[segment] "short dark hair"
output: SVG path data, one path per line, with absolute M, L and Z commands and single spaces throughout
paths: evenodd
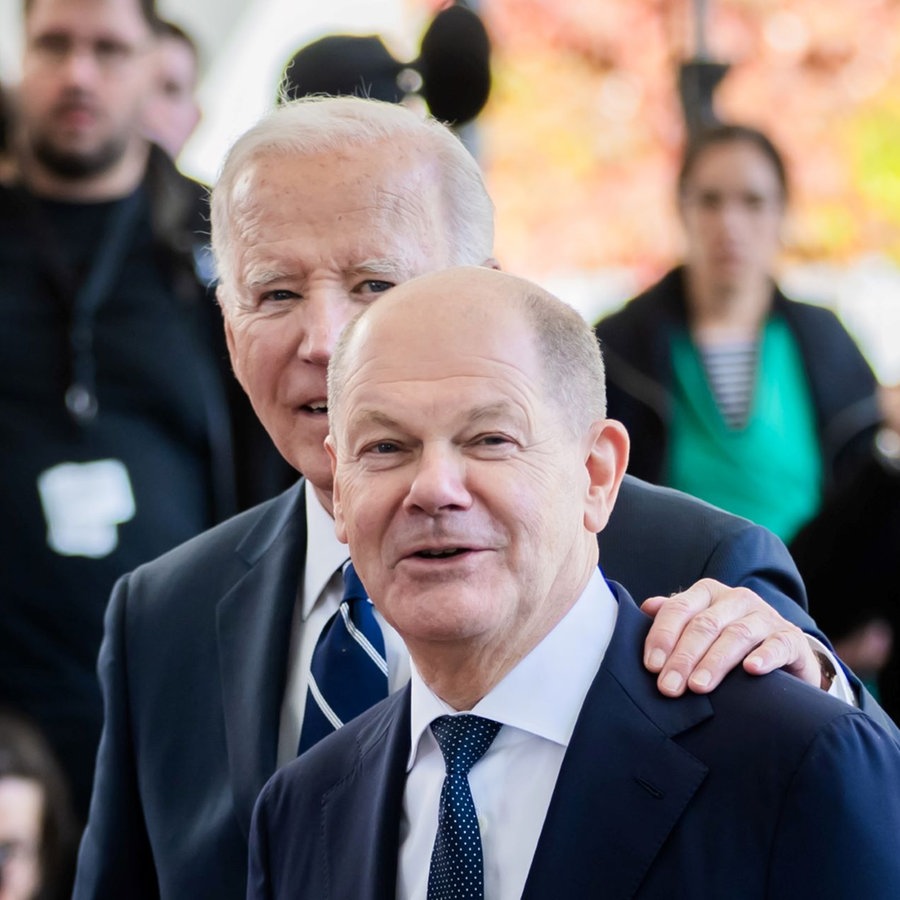
M 139 7 L 146 22 L 154 32 L 156 31 L 160 20 L 156 8 L 156 0 L 137 0 Z M 36 0 L 23 0 L 23 14 L 26 19 L 29 16 L 34 6 Z
M 768 136 L 753 127 L 737 124 L 719 124 L 702 130 L 688 142 L 682 158 L 677 184 L 679 196 L 683 195 L 688 180 L 697 162 L 704 152 L 711 147 L 723 144 L 742 142 L 753 145 L 763 153 L 773 166 L 782 192 L 782 200 L 786 202 L 788 197 L 788 182 L 786 169 L 783 158 Z

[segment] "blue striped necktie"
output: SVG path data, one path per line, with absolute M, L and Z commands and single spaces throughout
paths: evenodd
M 298 753 L 302 753 L 324 737 L 387 696 L 388 686 L 384 639 L 365 589 L 351 564 L 347 563 L 343 571 L 344 587 L 343 597 L 338 610 L 322 631 L 312 656 L 308 691 Z
M 468 779 L 469 771 L 488 749 L 502 726 L 496 721 L 468 714 L 453 716 L 442 716 L 431 723 L 431 729 L 444 756 L 446 771 L 439 802 L 438 827 L 430 864 L 426 900 L 483 900 L 484 892 L 482 844 L 476 811 Z

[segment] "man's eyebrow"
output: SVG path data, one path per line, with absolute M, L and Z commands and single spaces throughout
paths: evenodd
M 245 279 L 246 286 L 251 289 L 257 289 L 265 287 L 275 282 L 294 277 L 296 274 L 287 269 L 282 269 L 266 267 L 259 268 L 253 268 L 246 274 Z
M 476 424 L 484 420 L 493 420 L 502 416 L 508 416 L 514 412 L 514 407 L 506 400 L 474 407 L 463 414 L 467 422 Z M 383 411 L 376 409 L 362 409 L 353 416 L 352 423 L 373 424 L 388 428 L 402 428 L 401 423 Z
M 469 421 L 475 423 L 485 420 L 495 419 L 502 416 L 507 416 L 514 412 L 514 407 L 507 400 L 497 401 L 497 402 L 474 407 L 468 412 L 467 417 Z
M 358 273 L 369 273 L 396 276 L 400 273 L 408 270 L 408 264 L 406 260 L 395 257 L 373 257 L 353 265 L 351 271 Z
M 395 428 L 399 427 L 399 422 L 387 414 L 377 409 L 366 409 L 364 408 L 355 414 L 349 424 L 353 425 L 358 424 L 370 425 L 371 424 L 389 428 Z

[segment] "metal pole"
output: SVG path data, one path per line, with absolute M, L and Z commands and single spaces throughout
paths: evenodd
M 706 0 L 692 0 L 693 19 L 694 31 L 694 47 L 695 49 L 694 58 L 698 60 L 704 60 L 708 59 L 708 49 L 706 41 L 707 5 Z

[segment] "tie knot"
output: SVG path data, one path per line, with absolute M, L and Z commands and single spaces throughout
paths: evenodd
M 364 601 L 368 600 L 368 594 L 355 570 L 354 566 L 348 562 L 344 569 L 342 574 L 344 587 L 343 591 L 342 602 L 351 604 L 355 601 Z
M 472 766 L 486 753 L 502 725 L 492 720 L 468 714 L 454 716 L 444 715 L 431 722 L 431 729 L 443 754 L 447 775 L 456 774 L 467 775 Z

